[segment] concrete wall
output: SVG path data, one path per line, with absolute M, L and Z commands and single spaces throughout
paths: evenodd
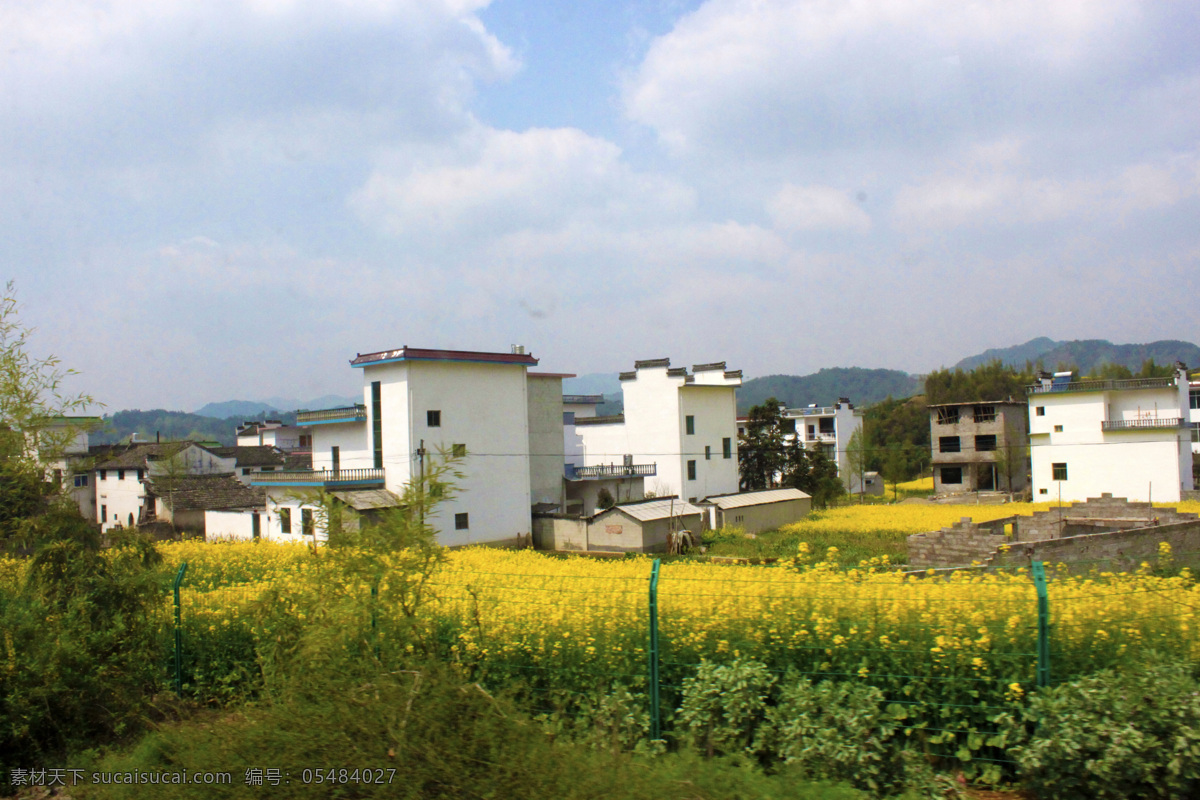
M 531 503 L 554 503 L 562 510 L 564 501 L 563 470 L 565 453 L 562 393 L 562 378 L 558 376 L 535 375 L 528 375 L 528 415 Z
M 540 550 L 565 551 L 587 551 L 587 519 L 563 515 L 551 515 L 535 514 L 532 520 L 532 534 L 534 547 Z
M 735 390 L 726 386 L 708 386 L 686 383 L 679 391 L 680 401 L 680 432 L 682 444 L 682 492 L 678 494 L 682 499 L 694 501 L 711 495 L 738 492 L 738 478 L 736 400 Z M 688 480 L 687 463 L 695 460 L 696 479 Z M 686 434 L 686 418 L 690 414 L 694 419 L 694 434 Z M 724 458 L 724 439 L 730 440 L 730 458 Z
M 1159 547 L 1164 542 L 1170 546 L 1172 563 L 1176 566 L 1196 563 L 1196 555 L 1200 550 L 1200 521 L 1190 521 L 1114 532 L 1086 534 L 1045 541 L 1012 544 L 1006 551 L 1002 551 L 991 561 L 990 566 L 1025 566 L 1034 561 L 1053 563 L 1095 563 L 1105 569 L 1132 570 L 1144 563 L 1156 565 L 1160 558 Z
M 798 521 L 811 511 L 811 498 L 799 498 L 798 499 L 759 505 L 738 507 L 725 511 L 717 510 L 717 525 L 722 526 L 742 526 L 748 534 L 769 530 L 775 530 L 783 525 Z
M 215 511 L 211 510 L 204 512 L 204 529 L 206 541 L 226 541 L 231 540 L 248 541 L 253 539 L 253 514 L 248 511 Z M 260 520 L 267 515 L 260 514 Z

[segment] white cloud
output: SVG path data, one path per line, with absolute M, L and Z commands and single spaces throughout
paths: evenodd
M 767 201 L 766 208 L 777 228 L 790 231 L 846 230 L 865 232 L 871 228 L 871 218 L 858 206 L 848 192 L 827 186 L 798 186 L 788 183 L 774 196 Z
M 640 226 L 654 220 L 678 218 L 691 210 L 695 201 L 690 188 L 675 180 L 650 173 L 638 173 L 623 162 L 618 146 L 574 129 L 533 129 L 519 133 L 480 127 L 434 156 L 415 160 L 407 154 L 397 154 L 376 170 L 350 202 L 359 213 L 394 236 L 434 236 L 444 244 L 447 231 L 461 235 L 496 236 L 525 229 L 557 229 L 572 221 Z

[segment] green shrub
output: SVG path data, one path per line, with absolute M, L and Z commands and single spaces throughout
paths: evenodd
M 780 692 L 778 703 L 768 712 L 768 722 L 759 738 L 758 749 L 797 767 L 811 778 L 848 781 L 857 787 L 875 792 L 897 790 L 904 782 L 904 761 L 901 755 L 901 740 L 896 738 L 898 725 L 884 709 L 884 695 L 876 688 L 859 683 L 823 681 L 815 685 L 806 679 L 788 676 Z
M 1022 781 L 1043 800 L 1151 798 L 1194 798 L 1200 795 L 1200 685 L 1186 664 L 1154 660 L 1142 667 L 1120 672 L 1108 671 L 1034 693 L 1021 721 L 1012 720 L 1009 734 L 1016 745 L 1009 750 L 1018 763 Z
M 684 739 L 701 753 L 709 756 L 750 752 L 761 725 L 766 721 L 768 699 L 777 679 L 762 662 L 739 658 L 728 665 L 719 665 L 703 660 L 694 677 L 684 679 L 682 702 L 676 718 L 676 724 Z

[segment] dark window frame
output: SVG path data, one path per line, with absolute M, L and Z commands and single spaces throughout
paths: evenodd
M 687 461 L 687 479 L 691 481 L 697 480 L 697 461 L 693 459 Z
M 1052 470 L 1052 481 L 1068 481 L 1068 462 L 1056 462 L 1051 464 Z
M 281 533 L 290 535 L 292 533 L 291 514 L 291 508 L 280 508 L 278 511 L 279 521 Z
M 938 442 L 939 453 L 961 453 L 961 436 L 941 436 Z
M 436 427 L 441 427 L 441 410 L 427 410 L 427 427 L 433 428 Z
M 469 530 L 469 512 L 459 512 L 455 514 L 455 530 Z
M 685 415 L 685 431 L 686 435 L 695 435 L 695 419 L 694 415 Z
M 722 441 L 723 455 L 723 459 L 732 459 L 732 437 L 724 437 Z

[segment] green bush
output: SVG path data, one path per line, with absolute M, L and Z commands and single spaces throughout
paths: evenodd
M 694 676 L 684 680 L 682 702 L 676 718 L 676 724 L 684 739 L 701 753 L 708 756 L 751 752 L 760 726 L 766 721 L 769 696 L 777 679 L 762 662 L 740 658 L 727 665 L 719 665 L 703 660 Z
M 1200 685 L 1186 664 L 1155 660 L 1142 667 L 1121 672 L 1107 671 L 1035 693 L 1021 719 L 1010 722 L 1011 755 L 1016 759 L 1023 782 L 1043 800 L 1151 798 L 1194 798 L 1200 796 Z
M 797 767 L 811 778 L 847 781 L 858 787 L 875 793 L 898 790 L 904 783 L 904 760 L 901 754 L 903 739 L 897 739 L 898 724 L 884 709 L 884 696 L 876 687 L 848 682 L 823 681 L 815 685 L 806 679 L 788 676 L 780 692 L 777 704 L 771 708 L 759 739 L 758 749 Z

